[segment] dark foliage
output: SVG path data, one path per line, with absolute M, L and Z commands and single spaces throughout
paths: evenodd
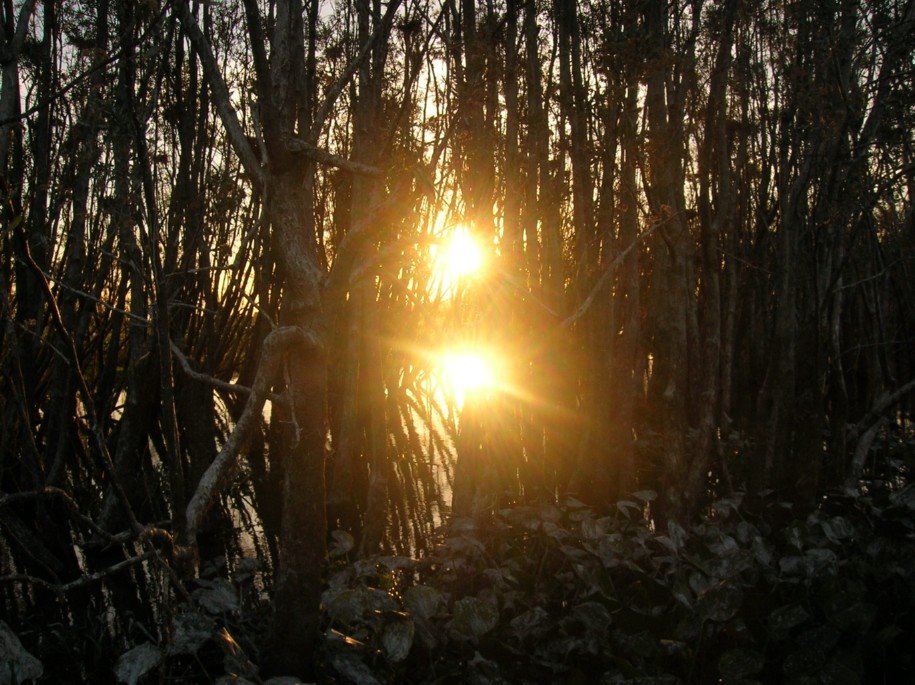
M 665 679 L 900 679 L 909 675 L 912 602 L 911 498 L 915 417 L 915 0 L 242 0 L 5 0 L 0 18 L 0 680 L 209 680 L 225 675 L 371 681 Z M 464 237 L 483 255 L 475 274 L 448 259 L 453 238 Z M 484 383 L 461 385 L 468 357 L 497 369 Z
M 785 503 L 772 502 L 763 516 L 747 516 L 738 498 L 716 501 L 701 523 L 686 529 L 672 522 L 665 531 L 652 530 L 640 516 L 653 492 L 642 492 L 618 504 L 618 511 L 603 515 L 569 497 L 562 505 L 505 508 L 484 525 L 455 521 L 435 555 L 415 563 L 400 557 L 366 558 L 335 573 L 323 600 L 328 623 L 327 660 L 343 681 L 365 682 L 358 676 L 367 668 L 377 682 L 699 682 L 779 682 L 816 683 L 903 682 L 913 676 L 911 639 L 915 626 L 915 488 L 886 495 L 830 497 L 808 518 L 772 527 Z

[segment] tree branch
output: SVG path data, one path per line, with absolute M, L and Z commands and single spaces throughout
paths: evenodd
M 374 31 L 355 58 L 346 68 L 340 77 L 327 92 L 320 110 L 315 119 L 309 138 L 313 143 L 317 141 L 325 123 L 333 110 L 337 99 L 361 66 L 378 40 L 386 35 L 393 21 L 394 16 L 402 1 L 403 0 L 391 0 L 384 15 Z
M 915 389 L 915 379 L 913 379 L 891 392 L 884 392 L 876 401 L 874 405 L 868 413 L 858 422 L 854 426 L 850 432 L 850 438 L 856 439 L 876 425 L 887 411 L 899 400 L 904 396 Z
M 377 167 L 348 160 L 332 154 L 310 143 L 298 138 L 288 137 L 285 140 L 286 148 L 291 152 L 301 154 L 319 163 L 334 167 L 355 174 L 373 177 L 380 177 L 383 172 Z
M 64 349 L 69 359 L 71 370 L 75 377 L 79 391 L 82 396 L 91 435 L 99 454 L 102 467 L 122 507 L 132 529 L 140 535 L 144 529 L 137 519 L 130 501 L 121 483 L 116 475 L 115 470 L 95 405 L 95 397 L 90 390 L 83 374 L 78 351 L 73 338 L 69 333 L 63 320 L 55 297 L 41 269 L 33 259 L 27 238 L 19 215 L 15 227 L 22 245 L 23 259 L 35 276 L 41 291 L 47 301 L 51 321 L 64 343 Z
M 597 296 L 631 251 L 642 241 L 651 235 L 663 222 L 658 222 L 638 235 L 623 251 L 619 253 L 613 261 L 604 271 L 599 278 L 587 297 L 579 306 L 574 313 L 567 317 L 561 324 L 564 327 L 568 327 L 580 319 L 592 305 Z
M 170 341 L 171 345 L 171 351 L 179 363 L 183 372 L 190 378 L 198 382 L 216 389 L 235 395 L 250 395 L 252 391 L 250 387 L 243 385 L 227 382 L 210 375 L 193 370 L 187 357 L 173 341 Z M 268 393 L 267 397 L 272 403 L 282 405 L 286 403 L 286 398 L 275 393 Z
M 233 430 L 220 451 L 201 479 L 186 509 L 188 540 L 193 541 L 204 516 L 230 481 L 237 468 L 240 454 L 246 449 L 256 426 L 260 420 L 263 406 L 268 396 L 268 391 L 281 369 L 282 357 L 286 350 L 294 344 L 304 345 L 314 348 L 320 347 L 320 343 L 314 334 L 307 333 L 300 328 L 288 326 L 276 329 L 265 338 L 255 379 L 243 411 Z
M 71 591 L 91 584 L 113 574 L 157 556 L 157 552 L 153 549 L 140 555 L 132 557 L 117 563 L 105 569 L 90 574 L 84 575 L 79 578 L 64 584 L 53 583 L 38 577 L 22 574 L 13 574 L 0 576 L 0 582 L 27 583 L 38 585 L 61 595 Z
M 0 34 L 1 45 L 0 46 L 0 64 L 6 65 L 17 57 L 23 46 L 27 33 L 28 24 L 36 4 L 36 0 L 26 0 L 20 10 L 16 24 L 15 31 L 11 41 L 8 45 Z
M 231 103 L 229 91 L 220 71 L 210 46 L 188 8 L 186 0 L 179 0 L 176 4 L 176 13 L 187 35 L 200 58 L 206 80 L 210 88 L 218 112 L 232 145 L 239 157 L 241 163 L 246 172 L 260 187 L 265 183 L 265 174 L 242 128 L 235 110 Z

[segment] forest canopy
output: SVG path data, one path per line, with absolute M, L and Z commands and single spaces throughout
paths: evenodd
M 915 0 L 241 0 L 7 0 L 0 5 L 0 315 L 0 684 L 36 678 L 262 682 L 268 675 L 361 683 L 473 678 L 481 682 L 778 680 L 855 683 L 861 675 L 910 676 L 915 572 L 915 434 Z

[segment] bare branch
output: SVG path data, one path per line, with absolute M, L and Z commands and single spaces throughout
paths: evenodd
M 79 355 L 73 338 L 69 333 L 61 315 L 56 299 L 44 274 L 31 255 L 28 239 L 20 222 L 15 227 L 21 239 L 23 259 L 35 276 L 41 291 L 46 299 L 53 324 L 64 343 L 69 362 L 85 407 L 91 436 L 99 453 L 101 465 L 125 513 L 132 529 L 139 534 L 144 528 L 137 519 L 130 501 L 121 483 L 116 475 L 103 430 L 96 411 L 94 395 L 90 391 L 81 367 Z
M 198 382 L 218 390 L 233 394 L 250 395 L 252 391 L 251 387 L 224 381 L 213 376 L 196 371 L 191 367 L 188 359 L 176 344 L 171 340 L 171 351 L 179 363 L 183 372 L 190 378 Z M 276 404 L 282 404 L 286 403 L 286 399 L 282 396 L 274 393 L 269 393 L 267 399 Z
M 79 578 L 64 584 L 53 583 L 37 577 L 23 574 L 13 574 L 0 576 L 0 582 L 24 583 L 38 585 L 57 593 L 63 595 L 73 590 L 90 585 L 125 569 L 153 558 L 158 555 L 154 549 L 137 556 L 126 559 L 107 568 L 90 574 L 84 575 Z
M 641 242 L 652 234 L 663 222 L 658 222 L 638 235 L 623 251 L 619 253 L 613 261 L 604 271 L 599 278 L 587 297 L 579 306 L 574 313 L 567 317 L 561 324 L 564 327 L 568 327 L 580 319 L 592 305 L 597 296 L 606 285 L 611 277 L 619 267 L 631 251 Z
M 292 137 L 287 137 L 285 141 L 286 147 L 290 152 L 299 153 L 319 163 L 334 167 L 355 174 L 373 177 L 379 177 L 383 173 L 379 168 L 345 159 L 332 154 L 306 141 Z
M 402 1 L 403 0 L 391 0 L 384 15 L 372 34 L 355 58 L 346 68 L 341 76 L 329 89 L 320 110 L 317 115 L 310 136 L 310 140 L 316 142 L 320 136 L 323 127 L 334 107 L 339 96 L 367 58 L 374 45 L 387 34 L 393 21 L 394 16 Z
M 36 0 L 26 0 L 20 10 L 16 24 L 15 31 L 11 42 L 7 45 L 0 32 L 0 39 L 3 43 L 0 47 L 0 64 L 7 64 L 16 58 L 21 50 L 27 34 L 28 24 L 36 4 Z
M 880 421 L 889 409 L 904 396 L 915 389 L 915 379 L 913 379 L 891 392 L 884 392 L 876 401 L 874 405 L 868 413 L 854 426 L 850 432 L 850 436 L 854 439 L 864 434 Z
M 186 0 L 179 0 L 176 5 L 176 13 L 189 38 L 200 58 L 205 77 L 212 93 L 216 107 L 231 142 L 246 172 L 258 185 L 263 186 L 265 182 L 265 174 L 242 128 L 235 110 L 231 103 L 229 91 L 220 71 L 210 46 L 188 8 Z
M 294 344 L 316 348 L 321 346 L 316 336 L 297 327 L 290 326 L 277 329 L 268 334 L 264 341 L 257 373 L 244 409 L 235 427 L 217 456 L 202 477 L 186 509 L 188 539 L 192 542 L 203 517 L 232 478 L 237 468 L 240 454 L 245 450 L 260 419 L 263 406 L 268 396 L 269 389 L 279 373 L 284 352 Z

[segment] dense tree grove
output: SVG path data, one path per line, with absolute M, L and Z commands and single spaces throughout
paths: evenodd
M 858 563 L 907 566 L 891 554 L 912 551 L 913 416 L 915 410 L 915 0 L 4 0 L 0 27 L 0 679 L 211 679 L 215 656 L 198 650 L 212 634 L 226 652 L 225 673 L 323 678 L 334 682 L 435 679 L 435 659 L 416 657 L 420 637 L 434 639 L 436 615 L 451 620 L 441 632 L 476 646 L 454 658 L 471 659 L 480 682 L 571 678 L 550 660 L 566 661 L 585 648 L 585 664 L 629 677 L 666 673 L 697 683 L 721 676 L 778 678 L 753 661 L 780 647 L 794 628 L 819 617 L 839 626 L 829 649 L 848 647 L 866 618 L 837 618 L 800 590 L 854 566 L 854 589 L 892 582 Z M 688 660 L 667 652 L 650 663 L 575 645 L 560 659 L 553 644 L 536 667 L 521 662 L 522 643 L 541 645 L 540 619 L 490 595 L 515 576 L 555 571 L 557 585 L 524 601 L 543 601 L 543 617 L 583 601 L 556 625 L 570 640 L 609 626 L 614 589 L 636 574 L 703 626 L 673 642 L 699 641 Z M 747 594 L 762 585 L 791 611 L 792 602 L 809 602 L 773 631 L 761 651 L 714 627 L 738 621 L 756 631 Z M 452 349 L 485 351 L 499 379 L 479 392 L 454 393 L 440 359 Z M 379 603 L 379 611 L 416 615 L 378 625 L 353 612 L 353 593 L 382 592 L 374 559 L 388 559 L 390 576 L 427 582 Z M 477 274 L 457 277 L 441 265 L 447 240 L 461 230 L 482 249 L 483 266 Z M 855 644 L 871 657 L 846 665 L 848 671 L 886 668 L 897 633 Z M 562 574 L 593 553 L 604 599 L 595 601 Z M 377 639 L 386 663 L 330 655 L 334 640 Z M 520 650 L 505 663 L 488 655 L 481 636 Z M 684 566 L 687 553 L 719 584 L 696 585 Z M 902 544 L 875 551 L 865 545 L 876 532 Z M 708 571 L 720 559 L 746 553 L 747 564 Z M 890 593 L 866 606 L 893 608 Z M 729 640 L 737 651 L 708 653 Z

